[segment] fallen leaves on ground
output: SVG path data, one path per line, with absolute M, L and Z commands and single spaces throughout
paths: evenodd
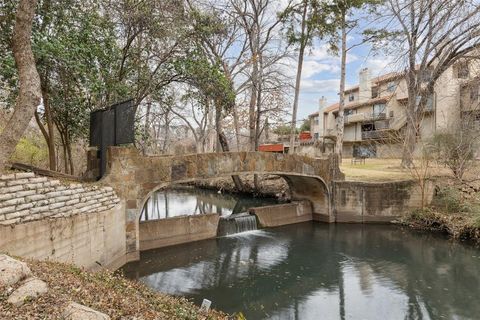
M 62 311 L 69 301 L 73 301 L 89 307 L 108 315 L 113 319 L 157 320 L 162 319 L 230 319 L 227 315 L 213 310 L 208 314 L 202 314 L 197 306 L 187 300 L 158 293 L 150 289 L 143 284 L 127 279 L 120 275 L 107 271 L 102 271 L 94 273 L 86 271 L 72 265 L 45 261 L 26 260 L 34 275 L 47 283 L 49 287 L 48 293 L 33 301 L 27 303 L 20 307 L 16 307 L 6 303 L 9 290 L 0 292 L 0 319 L 62 319 Z

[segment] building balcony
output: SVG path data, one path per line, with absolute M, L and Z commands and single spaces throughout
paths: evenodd
M 388 119 L 386 113 L 375 114 L 371 113 L 359 113 L 355 114 L 352 114 L 345 117 L 345 124 L 347 124 L 359 122 L 366 122 L 382 120 Z
M 362 140 L 377 140 L 386 139 L 390 137 L 389 131 L 387 130 L 374 130 L 372 131 L 366 131 L 362 132 Z
M 336 139 L 337 135 L 337 133 L 336 129 L 331 128 L 329 129 L 325 129 L 324 134 L 324 136 L 322 137 L 327 138 Z

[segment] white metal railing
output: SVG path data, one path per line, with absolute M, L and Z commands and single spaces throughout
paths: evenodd
M 335 136 L 337 135 L 336 130 L 337 129 L 335 129 L 329 128 L 331 129 L 326 129 L 325 132 L 325 136 L 330 137 Z
M 388 118 L 387 117 L 386 113 L 381 113 L 377 114 L 373 113 L 359 113 L 355 114 L 352 114 L 345 117 L 345 122 L 346 124 L 351 123 L 369 121 L 385 120 Z

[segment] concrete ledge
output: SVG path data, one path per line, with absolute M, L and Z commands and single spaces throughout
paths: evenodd
M 335 223 L 335 217 L 331 215 L 318 213 L 313 213 L 312 218 L 313 221 L 327 223 Z
M 260 227 L 273 227 L 297 223 L 304 222 L 312 220 L 312 211 L 310 201 L 300 201 L 298 202 L 260 207 L 250 209 L 250 213 L 256 215 Z
M 216 237 L 219 220 L 220 218 L 218 214 L 204 214 L 192 216 L 183 216 L 144 222 L 141 222 L 139 226 L 140 251 L 142 251 L 164 247 L 179 244 L 212 238 Z
M 103 267 L 113 269 L 120 267 L 126 260 L 125 221 L 124 207 L 122 203 L 112 209 L 97 213 L 87 213 L 58 218 L 51 218 L 21 223 L 16 225 L 0 226 L 0 251 L 11 255 L 44 260 L 50 260 L 69 263 L 92 270 L 97 270 Z

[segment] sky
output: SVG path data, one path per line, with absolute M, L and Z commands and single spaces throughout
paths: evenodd
M 305 57 L 305 61 L 302 70 L 302 77 L 299 101 L 298 119 L 305 119 L 310 114 L 319 110 L 319 99 L 324 95 L 327 99 L 327 106 L 338 102 L 338 94 L 340 83 L 340 57 L 329 54 L 327 44 L 316 43 Z M 369 45 L 364 45 L 353 48 L 347 56 L 346 77 L 346 88 L 358 84 L 358 74 L 361 69 L 365 68 L 369 68 L 373 77 L 389 72 L 390 61 L 387 57 L 376 54 L 372 51 Z M 358 40 L 354 38 L 350 38 L 348 43 L 353 44 Z

